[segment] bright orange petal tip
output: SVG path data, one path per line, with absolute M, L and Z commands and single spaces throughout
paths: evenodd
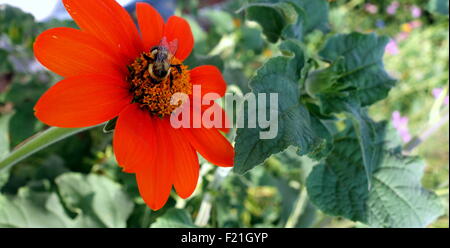
M 188 58 L 192 51 L 194 47 L 194 39 L 192 31 L 190 26 L 188 22 L 184 19 L 180 17 L 176 16 L 171 16 L 168 21 L 165 28 L 164 37 L 167 37 L 168 41 L 178 40 L 179 44 L 175 55 L 179 60 L 183 61 Z
M 217 67 L 209 65 L 201 66 L 192 69 L 190 73 L 191 79 L 193 85 L 201 85 L 202 94 L 212 93 L 216 93 L 223 97 L 226 91 L 227 85 L 220 71 Z
M 76 76 L 62 80 L 47 91 L 38 101 L 34 108 L 36 117 L 43 122 L 49 125 L 64 128 L 77 128 L 93 126 L 103 123 L 117 116 L 130 102 L 132 98 L 125 84 L 122 80 L 110 76 L 92 74 L 94 75 Z
M 159 43 L 163 37 L 164 33 L 165 25 L 164 20 L 157 10 L 149 4 L 140 2 L 136 4 L 136 12 L 140 30 L 144 46 L 144 48 L 146 51 L 159 44 Z
M 168 200 L 172 187 L 174 181 L 175 165 L 176 160 L 174 160 L 177 154 L 174 149 L 174 145 L 168 133 L 171 129 L 171 127 L 168 119 L 161 119 L 154 117 L 153 119 L 155 136 L 158 141 L 157 147 L 151 147 L 157 155 L 157 161 L 152 161 L 152 163 L 144 163 L 144 166 L 139 167 L 136 171 L 137 182 L 140 194 L 148 206 L 153 210 L 157 210 L 163 207 Z
M 188 129 L 182 129 L 185 136 L 189 141 L 194 148 L 207 160 L 213 164 L 222 167 L 232 167 L 234 164 L 234 149 L 229 141 L 217 130 L 213 128 L 209 129 L 205 128 L 192 128 Z
M 122 56 L 126 62 L 132 61 L 143 49 L 142 39 L 141 39 L 137 28 L 128 12 L 118 3 L 114 0 L 103 0 L 99 1 L 87 0 L 63 0 L 64 6 L 73 19 L 80 28 L 80 29 L 101 40 L 109 47 L 111 52 L 116 53 Z
M 62 27 L 50 29 L 40 34 L 37 38 L 34 44 L 34 55 L 39 62 L 50 70 L 64 77 L 68 77 L 86 74 L 95 74 L 99 72 L 99 67 L 105 74 L 122 76 L 125 72 L 124 67 L 117 62 L 117 58 L 110 51 L 102 42 L 93 36 L 76 29 Z

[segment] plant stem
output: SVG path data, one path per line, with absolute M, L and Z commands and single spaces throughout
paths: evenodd
M 200 207 L 199 212 L 195 220 L 195 225 L 202 227 L 206 226 L 208 224 L 212 207 L 212 202 L 214 198 L 208 191 L 204 196 L 201 203 Z M 211 184 L 210 189 L 214 190 L 218 190 L 222 182 L 226 177 L 228 175 L 232 168 L 218 167 L 215 172 L 214 178 Z
M 204 196 L 202 200 L 198 215 L 197 216 L 195 220 L 195 225 L 201 227 L 203 227 L 207 225 L 209 221 L 212 207 L 212 198 L 213 198 L 211 194 L 207 192 Z
M 7 156 L 4 160 L 0 161 L 0 172 L 6 170 L 10 168 L 14 165 L 35 153 L 65 138 L 95 127 L 79 128 L 71 128 L 67 129 L 63 128 L 52 127 L 28 139 L 27 141 L 20 145 Z
M 297 225 L 298 221 L 304 210 L 307 204 L 308 200 L 308 195 L 306 189 L 303 187 L 301 187 L 299 196 L 295 205 L 292 213 L 288 219 L 286 223 L 285 228 L 293 228 Z
M 149 228 L 150 226 L 152 210 L 150 210 L 147 206 L 144 211 L 144 215 L 142 219 L 142 227 L 145 228 Z
M 449 122 L 449 115 L 448 113 L 438 121 L 423 132 L 420 136 L 416 137 L 406 144 L 402 152 L 406 155 L 410 154 L 411 152 L 425 141 L 441 128 L 444 125 Z

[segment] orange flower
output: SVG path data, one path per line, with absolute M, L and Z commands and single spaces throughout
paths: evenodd
M 225 95 L 226 84 L 219 70 L 212 66 L 203 66 L 190 70 L 182 63 L 190 54 L 194 45 L 193 35 L 188 22 L 181 17 L 171 16 L 166 23 L 157 11 L 146 3 L 137 3 L 137 14 L 140 33 L 127 12 L 114 0 L 63 0 L 64 6 L 81 29 L 63 28 L 56 28 L 45 31 L 37 39 L 34 46 L 35 56 L 47 68 L 65 78 L 47 91 L 39 100 L 35 107 L 36 118 L 49 125 L 65 128 L 78 128 L 101 124 L 118 116 L 113 142 L 114 151 L 119 164 L 126 172 L 135 174 L 140 193 L 147 205 L 154 210 L 162 208 L 166 203 L 173 185 L 180 198 L 188 198 L 195 190 L 199 175 L 198 152 L 206 159 L 215 165 L 229 167 L 233 165 L 234 151 L 232 146 L 217 128 L 173 128 L 170 123 L 170 113 L 174 108 L 169 102 L 171 95 L 177 92 L 191 94 L 193 85 L 201 85 L 203 94 L 215 92 L 221 96 Z M 150 68 L 156 62 L 151 58 L 154 47 L 159 47 L 162 41 L 168 44 L 178 44 L 172 62 L 178 66 L 169 70 L 167 76 L 155 83 Z M 221 108 L 216 104 L 211 104 L 215 108 Z

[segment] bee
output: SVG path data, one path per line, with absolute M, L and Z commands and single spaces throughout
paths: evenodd
M 170 83 L 172 86 L 173 76 L 171 73 L 172 68 L 175 68 L 181 75 L 182 71 L 181 64 L 172 64 L 174 56 L 177 50 L 178 46 L 178 40 L 175 40 L 169 43 L 168 43 L 166 38 L 164 37 L 161 41 L 159 45 L 154 47 L 150 51 L 150 56 L 145 55 L 145 58 L 150 62 L 148 68 L 149 74 L 150 72 L 151 79 L 154 84 L 159 84 L 170 76 Z

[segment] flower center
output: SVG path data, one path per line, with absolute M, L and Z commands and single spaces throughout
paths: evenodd
M 181 61 L 174 57 L 166 51 L 159 51 L 154 49 L 150 52 L 144 52 L 131 64 L 128 67 L 129 74 L 127 80 L 130 84 L 130 90 L 134 95 L 133 103 L 139 103 L 141 108 L 148 111 L 152 114 L 161 117 L 171 114 L 177 108 L 183 104 L 183 101 L 176 104 L 172 104 L 171 100 L 174 93 L 183 93 L 189 95 L 192 93 L 192 85 L 190 81 L 190 74 L 187 66 L 182 64 Z

